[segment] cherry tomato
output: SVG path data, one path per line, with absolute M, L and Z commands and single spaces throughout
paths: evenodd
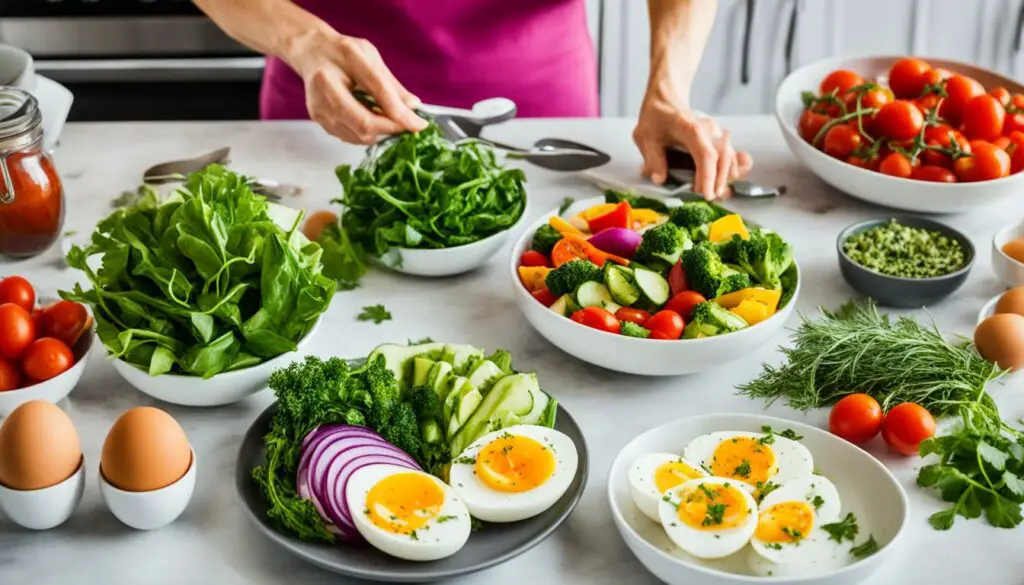
M 680 260 L 669 270 L 668 279 L 671 294 L 674 295 L 678 293 L 689 289 L 685 271 L 682 267 Z
M 577 259 L 589 259 L 593 246 L 584 240 L 571 238 L 564 238 L 556 243 L 552 250 L 551 259 L 556 268 L 570 261 Z
M 1008 148 L 1011 158 L 1011 175 L 1024 169 L 1024 132 L 1020 131 L 1014 131 L 1009 133 L 1007 137 L 1011 143 Z
M 42 320 L 43 310 L 41 307 L 37 307 L 32 310 L 30 314 L 33 324 L 35 332 L 39 332 L 43 331 L 43 325 Z
M 825 136 L 824 141 L 824 149 L 825 153 L 836 158 L 844 159 L 848 157 L 862 145 L 862 138 L 857 130 L 853 129 L 849 126 L 840 124 L 832 127 Z
M 945 124 L 931 126 L 925 129 L 925 143 L 927 147 L 949 149 L 955 140 L 961 150 L 970 154 L 970 143 L 960 132 Z M 939 151 L 926 149 L 921 152 L 920 157 L 923 164 L 953 169 L 953 161 L 950 155 Z
M 976 182 L 996 179 L 1009 175 L 1011 167 L 1010 155 L 989 142 L 978 140 L 971 140 L 972 156 L 958 159 L 954 166 L 954 171 L 961 182 Z
M 895 177 L 908 178 L 912 175 L 913 170 L 913 166 L 910 160 L 904 154 L 893 152 L 883 159 L 879 167 L 879 172 Z
M 946 90 L 947 96 L 943 101 L 939 109 L 939 115 L 953 126 L 960 126 L 962 110 L 972 99 L 985 93 L 984 87 L 974 79 L 960 75 L 953 75 L 946 83 Z
M 682 334 L 685 327 L 685 322 L 678 312 L 670 310 L 661 310 L 649 318 L 644 326 L 648 329 L 652 331 L 652 337 L 659 339 L 679 339 Z M 659 333 L 656 338 L 653 333 Z
M 1005 107 L 1011 104 L 1011 94 L 1006 88 L 1002 87 L 996 87 L 988 92 L 988 94 L 995 98 L 999 103 Z
M 964 108 L 962 112 L 962 123 L 965 135 L 972 140 L 977 139 L 991 141 L 998 137 L 1002 134 L 1005 117 L 1005 110 L 995 97 L 984 94 L 972 99 Z
M 0 359 L 0 392 L 4 391 L 13 390 L 19 388 L 21 383 L 21 374 L 17 367 L 7 360 Z
M 57 338 L 70 347 L 74 345 L 82 334 L 91 326 L 91 318 L 83 305 L 72 301 L 60 300 L 43 307 L 41 319 L 42 328 L 36 335 Z
M 520 261 L 520 266 L 535 267 L 550 267 L 551 265 L 549 259 L 542 253 L 535 250 L 527 250 L 522 254 Z
M 896 98 L 913 98 L 921 95 L 927 82 L 926 75 L 932 68 L 925 62 L 919 59 L 909 57 L 898 60 L 891 68 L 889 74 L 889 85 Z
M 814 139 L 823 126 L 831 119 L 827 116 L 807 109 L 801 116 L 798 125 L 798 129 L 800 136 L 804 138 L 807 142 L 813 143 Z
M 914 104 L 923 115 L 928 116 L 939 104 L 939 96 L 932 94 L 927 94 L 927 95 L 911 100 Z
M 870 158 L 870 159 L 854 155 L 847 158 L 845 162 L 851 165 L 868 170 L 877 170 L 879 161 L 877 156 Z
M 1009 110 L 1006 114 L 1004 122 L 1003 131 L 1004 135 L 1008 135 L 1013 132 L 1018 131 L 1024 131 L 1024 113 L 1010 113 Z
M 601 331 L 618 334 L 621 329 L 621 324 L 612 313 L 601 307 L 591 306 L 579 310 L 573 313 L 571 318 L 578 323 Z
M 916 137 L 920 132 L 924 123 L 924 117 L 920 110 L 911 102 L 902 100 L 897 100 L 881 108 L 876 118 L 875 125 L 879 133 L 888 138 L 898 141 L 910 140 Z
M 922 165 L 912 171 L 911 178 L 917 180 L 944 183 L 956 183 L 958 180 L 954 172 L 944 167 L 931 165 Z
M 0 358 L 15 360 L 19 359 L 27 347 L 32 343 L 36 336 L 36 330 L 30 314 L 18 305 L 11 303 L 0 305 Z
M 1024 94 L 1018 94 L 1013 94 L 1011 98 L 1011 108 L 1018 110 L 1024 110 Z
M 1009 153 L 1011 153 L 1010 147 L 1012 146 L 1012 142 L 1008 136 L 1001 136 L 992 141 L 993 145 Z
M 26 311 L 31 312 L 35 305 L 35 292 L 31 284 L 24 278 L 20 276 L 10 276 L 0 279 L 0 304 L 11 303 L 18 305 Z
M 691 318 L 694 308 L 699 304 L 707 300 L 699 293 L 695 291 L 685 291 L 674 295 L 665 306 L 663 309 L 676 312 L 686 320 Z
M 865 83 L 864 79 L 858 74 L 851 70 L 841 69 L 829 73 L 823 80 L 820 85 L 820 95 L 826 96 L 835 92 L 837 96 L 843 97 L 847 91 L 854 87 Z
M 551 307 L 557 300 L 559 298 L 546 287 L 534 291 L 530 293 L 535 299 L 546 307 Z
M 74 355 L 68 346 L 58 339 L 47 337 L 42 337 L 34 341 L 26 350 L 21 363 L 23 371 L 29 380 L 35 383 L 47 380 L 56 376 L 71 368 L 74 364 Z
M 646 311 L 628 307 L 621 307 L 616 311 L 615 316 L 620 322 L 630 322 L 643 327 L 651 315 Z
M 311 241 L 318 241 L 324 229 L 329 225 L 338 221 L 338 216 L 333 212 L 326 210 L 321 210 L 313 213 L 306 219 L 302 228 L 303 234 Z
M 934 418 L 925 408 L 913 403 L 903 403 L 893 408 L 887 413 L 882 422 L 882 437 L 891 449 L 904 455 L 911 456 L 917 454 L 921 442 L 934 435 L 936 426 Z
M 878 402 L 868 394 L 859 393 L 846 396 L 836 403 L 832 408 L 829 419 L 829 430 L 834 434 L 854 444 L 862 444 L 877 435 L 881 428 L 883 419 L 883 412 Z

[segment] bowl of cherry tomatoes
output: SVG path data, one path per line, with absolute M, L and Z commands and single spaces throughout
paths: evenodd
M 842 191 L 860 199 L 893 208 L 926 213 L 962 212 L 1021 194 L 1024 189 L 1024 85 L 993 72 L 955 61 L 893 56 L 828 59 L 804 67 L 790 74 L 780 85 L 776 99 L 776 117 L 791 152 L 823 180 Z
M 93 342 L 91 331 L 92 317 L 83 305 L 71 301 L 59 300 L 37 302 L 35 290 L 27 280 L 19 276 L 11 276 L 0 279 L 0 417 L 5 417 L 25 401 L 41 399 L 56 403 L 68 395 L 80 380 L 86 365 L 86 359 Z

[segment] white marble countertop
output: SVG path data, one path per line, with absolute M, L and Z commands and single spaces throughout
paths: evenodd
M 682 416 L 715 412 L 761 412 L 763 405 L 735 395 L 733 387 L 757 375 L 762 361 L 779 359 L 775 348 L 786 336 L 728 367 L 703 374 L 676 378 L 642 378 L 596 369 L 559 351 L 534 332 L 514 305 L 505 263 L 506 250 L 481 269 L 461 277 L 433 280 L 407 278 L 376 269 L 357 290 L 337 294 L 309 351 L 322 355 L 362 356 L 379 343 L 426 337 L 512 351 L 518 368 L 538 371 L 543 385 L 569 409 L 585 431 L 591 452 L 591 474 L 586 494 L 572 517 L 548 540 L 512 562 L 458 581 L 465 584 L 652 583 L 656 582 L 632 556 L 614 529 L 606 498 L 606 476 L 613 457 L 626 442 L 644 430 Z M 219 585 L 295 583 L 311 584 L 350 582 L 311 566 L 279 549 L 253 527 L 236 498 L 233 480 L 235 457 L 244 431 L 273 398 L 266 392 L 235 405 L 210 409 L 191 409 L 160 404 L 181 422 L 196 450 L 200 467 L 193 502 L 177 522 L 156 532 L 137 532 L 121 525 L 101 503 L 95 476 L 104 433 L 123 410 L 154 402 L 121 380 L 96 344 L 82 382 L 62 405 L 78 426 L 90 476 L 81 506 L 65 526 L 33 534 L 0 517 L 0 583 L 77 584 L 215 583 Z M 337 163 L 358 162 L 363 150 L 334 141 L 309 123 L 131 123 L 68 125 L 57 157 L 69 200 L 66 228 L 86 235 L 111 209 L 110 201 L 125 189 L 133 189 L 148 165 L 230 144 L 235 169 L 304 186 L 304 194 L 288 203 L 321 209 L 340 191 L 332 170 Z M 837 305 L 855 294 L 839 276 L 834 241 L 842 226 L 891 213 L 843 196 L 800 167 L 786 148 L 772 118 L 764 117 L 723 118 L 739 147 L 751 152 L 755 161 L 754 181 L 787 185 L 790 194 L 776 201 L 736 201 L 730 205 L 762 224 L 776 228 L 793 242 L 804 279 L 798 309 Z M 934 532 L 925 519 L 943 503 L 914 484 L 918 460 L 889 456 L 879 443 L 871 448 L 894 472 L 908 492 L 913 507 L 910 533 L 901 550 L 873 583 L 1020 583 L 1024 570 L 1024 529 L 999 530 L 981 521 L 958 520 L 952 532 Z M 930 311 L 944 331 L 969 335 L 981 305 L 1001 290 L 988 262 L 991 233 L 1023 212 L 1020 203 L 1004 205 L 944 219 L 972 236 L 980 254 L 966 286 Z M 628 120 L 572 121 L 515 121 L 493 131 L 493 138 L 525 144 L 548 135 L 591 143 L 620 159 L 639 163 Z M 528 168 L 531 213 L 539 216 L 568 196 L 583 198 L 599 194 L 579 177 Z M 23 274 L 46 295 L 71 286 L 79 275 L 62 267 L 57 249 L 25 262 L 0 261 L 0 275 Z M 1024 417 L 1024 384 L 995 389 L 1005 419 Z M 363 305 L 384 303 L 395 318 L 378 326 L 354 319 Z M 821 425 L 827 421 L 827 411 L 801 414 L 776 404 L 769 413 Z

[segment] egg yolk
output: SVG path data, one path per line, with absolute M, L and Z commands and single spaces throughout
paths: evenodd
M 671 461 L 661 465 L 655 470 L 654 481 L 656 487 L 659 493 L 663 493 L 687 481 L 701 477 L 702 474 L 681 461 Z
M 488 486 L 498 491 L 507 492 L 525 492 L 544 484 L 553 475 L 556 461 L 551 450 L 532 438 L 523 436 L 506 434 L 489 443 L 479 452 L 474 467 L 475 474 Z
M 775 453 L 769 446 L 761 443 L 756 439 L 748 437 L 734 437 L 721 442 L 715 450 L 711 465 L 712 474 L 719 477 L 733 478 L 751 485 L 764 484 L 778 472 Z
M 374 485 L 369 492 L 366 499 L 367 513 L 374 525 L 386 531 L 398 534 L 410 534 L 422 527 L 431 519 L 438 515 L 444 502 L 444 491 L 435 481 L 419 473 L 405 472 L 388 476 Z
M 704 483 L 682 494 L 677 513 L 679 520 L 689 526 L 699 530 L 714 531 L 729 529 L 742 525 L 752 511 L 748 509 L 746 500 L 738 488 L 727 484 Z
M 789 501 L 773 505 L 760 513 L 755 534 L 755 538 L 763 542 L 774 543 L 795 542 L 807 537 L 813 528 L 815 516 L 813 511 L 807 503 L 798 501 Z

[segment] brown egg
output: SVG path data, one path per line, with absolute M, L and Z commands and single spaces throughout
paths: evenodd
M 1024 287 L 1016 287 L 1008 291 L 1001 296 L 995 307 L 995 314 L 1008 313 L 1012 313 L 1024 316 Z
M 1002 251 L 1008 256 L 1019 262 L 1024 263 L 1024 238 L 1018 238 L 1007 243 L 1002 247 Z
M 113 486 L 125 491 L 142 492 L 160 489 L 176 482 L 188 471 L 192 460 L 189 442 L 181 426 L 166 412 L 152 407 L 138 407 L 124 413 L 112 426 L 103 445 L 100 470 L 104 478 Z
M 16 490 L 37 490 L 58 484 L 72 476 L 78 469 L 82 460 L 82 452 L 78 434 L 70 418 L 59 408 L 50 402 L 42 400 L 33 400 L 23 404 L 13 411 L 0 427 L 0 484 Z
M 1024 316 L 1009 313 L 992 315 L 977 326 L 974 336 L 974 341 L 980 355 L 987 360 L 994 362 L 1002 368 L 1015 370 L 1024 366 Z

